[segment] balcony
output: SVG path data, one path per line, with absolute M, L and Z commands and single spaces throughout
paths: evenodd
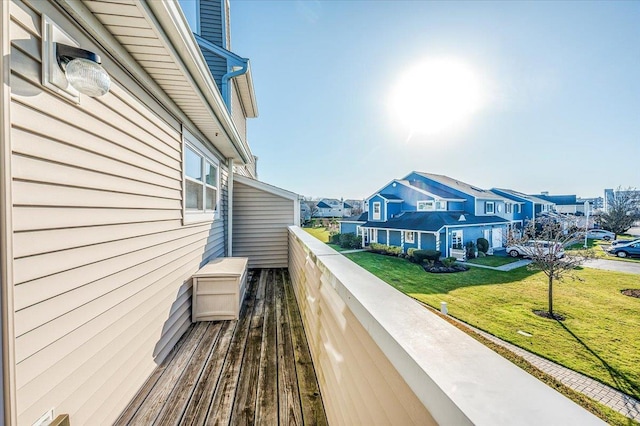
M 252 269 L 248 296 L 245 300 L 240 320 L 196 324 L 191 327 L 168 358 L 153 374 L 118 420 L 118 424 L 300 423 L 311 424 L 510 424 L 603 424 L 600 420 L 352 262 L 297 227 L 289 227 L 289 269 Z

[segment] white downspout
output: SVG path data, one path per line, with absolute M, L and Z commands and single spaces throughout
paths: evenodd
M 233 200 L 234 174 L 233 170 L 234 164 L 234 160 L 230 158 L 228 161 L 229 170 L 228 185 L 228 231 L 227 252 L 227 256 L 229 257 L 233 256 L 233 251 L 232 247 L 233 243 Z

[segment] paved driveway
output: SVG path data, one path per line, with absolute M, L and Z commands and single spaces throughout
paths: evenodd
M 631 273 L 636 274 L 640 274 L 640 263 L 619 261 L 614 260 L 598 259 L 591 259 L 585 262 L 583 266 L 591 268 L 613 271 Z

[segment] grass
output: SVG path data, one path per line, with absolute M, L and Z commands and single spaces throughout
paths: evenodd
M 635 397 L 640 398 L 640 307 L 640 299 L 624 296 L 619 291 L 629 288 L 640 288 L 637 275 L 585 268 L 575 272 L 583 281 L 565 280 L 554 285 L 554 304 L 556 312 L 564 315 L 566 320 L 562 322 L 537 317 L 532 310 L 547 310 L 547 280 L 544 274 L 521 268 L 508 272 L 501 272 L 478 268 L 456 274 L 428 274 L 419 266 L 402 259 L 361 252 L 345 255 L 399 290 L 435 308 L 439 308 L 441 300 L 447 302 L 450 315 L 500 338 L 602 382 Z M 518 334 L 519 329 L 533 335 L 529 337 Z
M 330 234 L 328 230 L 325 228 L 319 227 L 321 228 L 303 228 L 306 232 L 323 242 L 328 244 Z
M 619 261 L 640 263 L 640 258 L 621 258 L 608 254 L 605 250 L 610 246 L 610 242 L 604 241 L 605 240 L 587 239 L 587 249 L 593 249 L 596 258 L 601 259 L 614 260 Z M 580 250 L 584 249 L 584 242 L 580 243 L 577 243 L 570 246 L 565 250 L 567 251 Z M 630 240 L 638 237 L 634 237 L 626 235 L 622 235 L 617 238 L 620 239 L 628 239 Z
M 488 256 L 484 257 L 480 257 L 468 260 L 467 263 L 471 263 L 481 265 L 493 267 L 497 267 L 505 265 L 516 262 L 521 259 L 502 256 Z

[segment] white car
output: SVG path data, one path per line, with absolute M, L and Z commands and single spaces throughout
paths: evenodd
M 615 236 L 616 235 L 612 232 L 601 229 L 592 229 L 587 232 L 587 238 L 594 239 L 602 239 L 606 241 L 614 240 Z
M 536 254 L 541 254 L 546 255 L 553 253 L 558 258 L 565 257 L 564 249 L 561 244 L 539 240 L 530 240 L 523 244 L 517 244 L 506 246 L 506 253 L 510 256 L 515 258 L 520 256 L 525 257 L 531 257 Z

